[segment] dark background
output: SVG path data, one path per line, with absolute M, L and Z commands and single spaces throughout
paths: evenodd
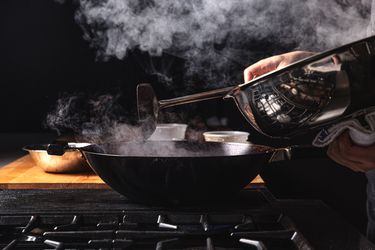
M 101 62 L 95 60 L 95 50 L 90 48 L 88 43 L 82 39 L 82 33 L 80 28 L 74 21 L 74 9 L 71 3 L 59 4 L 53 1 L 47 0 L 43 1 L 1 1 L 0 6 L 1 13 L 0 18 L 0 55 L 1 79 L 3 90 L 0 94 L 2 122 L 0 129 L 7 132 L 26 131 L 38 132 L 45 130 L 43 125 L 46 115 L 54 106 L 59 96 L 63 93 L 75 93 L 79 92 L 102 93 L 122 91 L 129 94 L 130 90 L 135 94 L 134 85 L 141 81 L 151 81 L 139 66 L 130 60 L 119 61 Z
M 74 21 L 74 7 L 73 3 L 58 4 L 50 0 L 1 0 L 0 5 L 0 81 L 1 85 L 0 98 L 0 133 L 7 134 L 6 139 L 1 141 L 3 146 L 12 141 L 12 134 L 23 133 L 55 133 L 43 125 L 47 114 L 53 109 L 59 96 L 82 92 L 88 96 L 106 93 L 121 93 L 120 103 L 126 115 L 133 117 L 135 112 L 135 86 L 141 82 L 152 82 L 159 97 L 174 97 L 175 93 L 183 93 L 183 84 L 177 84 L 172 87 L 159 83 L 157 77 L 146 74 L 145 67 L 152 60 L 158 63 L 158 59 L 151 59 L 138 51 L 133 51 L 122 61 L 111 59 L 105 62 L 96 60 L 96 52 L 82 37 L 82 31 Z M 319 159 L 310 159 L 280 163 L 265 167 L 263 176 L 268 182 L 268 186 L 275 195 L 282 198 L 318 198 L 324 201 L 363 232 L 365 228 L 365 187 L 366 181 L 363 175 L 352 172 L 323 157 Z M 249 130 L 255 141 L 266 144 L 267 140 L 255 134 L 249 127 L 231 102 L 210 101 L 203 104 L 193 105 L 188 109 L 182 108 L 188 114 L 173 119 L 186 122 L 193 117 L 201 117 L 202 121 L 213 115 L 229 117 L 229 125 L 230 129 Z M 269 41 L 254 41 L 253 45 L 264 51 L 261 57 L 288 51 L 294 44 L 277 46 Z M 173 59 L 173 73 L 178 80 L 183 62 L 177 59 Z M 238 68 L 238 76 L 242 78 L 242 68 Z M 169 56 L 162 60 L 172 60 Z M 259 58 L 254 58 L 254 62 Z
M 48 0 L 33 1 L 29 0 L 5 0 L 0 2 L 0 74 L 3 90 L 0 94 L 0 103 L 2 119 L 0 126 L 0 131 L 7 132 L 28 131 L 37 132 L 50 130 L 43 125 L 47 114 L 55 107 L 56 101 L 60 96 L 84 92 L 88 96 L 110 93 L 110 94 L 121 93 L 119 102 L 130 119 L 135 112 L 135 86 L 141 82 L 151 82 L 159 98 L 171 98 L 178 94 L 186 94 L 202 90 L 197 83 L 187 89 L 183 82 L 183 60 L 165 54 L 162 58 L 151 58 L 146 54 L 136 50 L 129 53 L 125 59 L 120 61 L 114 58 L 105 61 L 97 59 L 95 48 L 90 48 L 89 42 L 84 40 L 82 30 L 74 20 L 75 4 L 67 0 L 65 4 L 59 4 L 54 1 Z M 214 101 L 182 108 L 188 117 L 198 114 L 205 118 L 214 115 L 230 117 L 230 126 L 234 129 L 246 129 L 245 121 L 238 112 L 231 112 L 237 109 L 232 102 Z M 249 50 L 264 51 L 247 64 L 255 62 L 263 57 L 291 50 L 296 44 L 279 44 L 273 40 L 249 41 Z M 154 75 L 147 74 L 152 63 L 157 68 L 172 61 L 171 66 L 166 69 L 168 74 L 173 76 L 174 84 L 167 84 L 162 82 Z M 242 72 L 246 65 L 240 65 L 233 69 L 237 76 L 227 85 L 234 85 L 242 82 Z M 204 76 L 200 76 L 197 82 L 204 82 Z

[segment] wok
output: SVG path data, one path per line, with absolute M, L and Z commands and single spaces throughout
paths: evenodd
M 210 202 L 233 195 L 239 191 L 258 175 L 262 167 L 271 159 L 288 151 L 287 149 L 275 149 L 270 147 L 245 143 L 190 142 L 186 141 L 147 141 L 143 142 L 132 142 L 112 143 L 99 145 L 93 144 L 83 148 L 79 148 L 92 169 L 114 190 L 132 200 L 145 203 L 163 203 L 178 204 Z M 62 155 L 68 146 L 50 144 L 48 148 L 48 154 Z

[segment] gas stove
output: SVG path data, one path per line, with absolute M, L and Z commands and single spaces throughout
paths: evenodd
M 77 213 L 66 214 L 64 213 L 10 216 L 3 215 L 1 219 L 3 237 L 9 242 L 4 249 L 43 249 L 47 248 L 56 249 L 96 248 L 169 249 L 202 248 L 213 249 L 217 247 L 235 249 L 310 249 L 309 245 L 290 223 L 288 219 L 281 214 L 275 213 L 271 214 L 267 213 L 230 212 L 180 213 L 164 211 L 118 211 L 120 212 L 88 213 L 83 214 Z
M 7 250 L 12 249 L 257 249 L 372 249 L 373 245 L 357 232 L 345 223 L 337 224 L 330 213 L 326 219 L 322 214 L 325 206 L 317 206 L 318 202 L 308 203 L 292 201 L 278 201 L 264 188 L 251 188 L 243 191 L 237 196 L 219 203 L 202 204 L 193 206 L 168 207 L 151 205 L 151 206 L 134 203 L 111 190 L 0 190 L 0 247 Z M 324 220 L 343 234 L 341 236 L 335 232 L 327 233 L 327 227 L 318 225 Z M 306 228 L 306 224 L 317 224 L 315 235 L 311 235 L 312 226 Z M 295 217 L 298 224 L 292 219 L 295 214 L 300 215 Z M 299 224 L 303 217 L 307 222 Z

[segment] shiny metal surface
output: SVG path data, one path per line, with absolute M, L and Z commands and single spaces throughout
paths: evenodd
M 32 159 L 38 167 L 42 168 L 45 172 L 56 173 L 70 173 L 87 171 L 91 170 L 87 163 L 82 154 L 78 149 L 76 150 L 74 149 L 66 150 L 64 154 L 60 156 L 61 155 L 51 155 L 47 153 L 47 145 L 30 145 L 23 148 L 26 151 L 28 151 Z M 70 146 L 77 146 L 76 144 L 72 144 Z
M 294 132 L 302 125 L 311 123 L 315 119 L 322 114 L 321 112 L 331 103 L 335 89 L 337 72 L 327 70 L 327 66 L 322 66 L 324 70 L 312 70 L 309 64 L 308 67 L 293 69 L 254 85 L 248 85 L 243 87 L 233 94 L 238 107 L 247 119 L 249 123 L 263 133 L 272 136 L 280 136 L 287 135 Z M 345 99 L 342 103 L 346 106 L 348 102 Z M 339 108 L 345 110 L 345 106 Z
M 324 109 L 322 109 L 319 115 L 309 121 L 309 124 L 312 125 L 320 123 L 331 120 L 342 115 L 350 104 L 351 99 L 350 92 L 350 86 L 348 77 L 346 72 L 342 71 L 338 71 L 336 77 L 336 83 L 334 96 Z
M 346 45 L 330 51 L 324 52 L 302 60 L 277 71 L 271 72 L 251 82 L 243 84 L 237 89 L 229 93 L 227 97 L 234 98 L 237 106 L 250 124 L 260 132 L 271 137 L 288 137 L 305 133 L 308 129 L 322 127 L 341 120 L 350 114 L 370 106 L 375 106 L 375 75 L 374 71 L 375 65 L 375 36 Z

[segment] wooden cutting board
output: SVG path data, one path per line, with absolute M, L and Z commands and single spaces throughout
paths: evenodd
M 28 154 L 1 168 L 0 169 L 0 188 L 7 189 L 26 189 L 39 188 L 43 189 L 54 188 L 58 189 L 63 188 L 92 188 L 96 189 L 109 188 L 96 174 L 92 172 L 72 174 L 61 174 L 47 173 L 37 166 Z
M 7 165 L 1 168 L 0 169 L 0 189 L 61 189 L 65 188 L 80 189 L 105 189 L 109 188 L 95 173 L 91 172 L 72 174 L 59 174 L 47 173 L 37 166 L 35 164 L 29 155 L 26 155 Z M 247 187 L 254 185 L 262 185 L 264 183 L 260 176 L 257 176 Z

